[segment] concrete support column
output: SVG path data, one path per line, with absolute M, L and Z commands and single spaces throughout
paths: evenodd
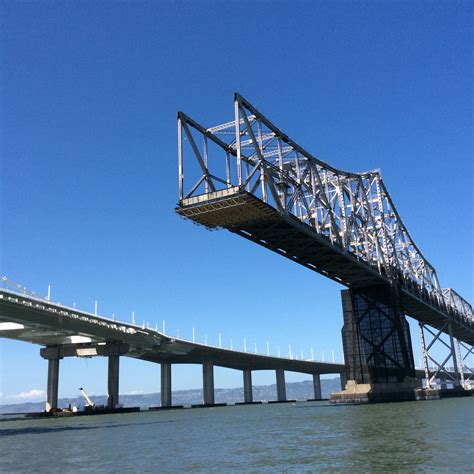
M 214 396 L 214 376 L 213 367 L 214 367 L 212 362 L 205 362 L 203 365 L 203 402 L 207 405 L 211 405 L 215 403 Z
M 116 408 L 119 404 L 119 365 L 120 355 L 109 355 L 108 358 L 108 391 L 107 408 Z
M 447 389 L 447 377 L 445 376 L 441 376 L 440 379 L 440 385 L 441 389 Z
M 280 401 L 286 401 L 286 390 L 285 377 L 285 373 L 283 369 L 276 369 L 276 374 L 277 396 L 277 400 Z
M 59 358 L 48 359 L 48 370 L 47 391 L 46 412 L 53 410 L 58 408 L 58 398 L 59 376 Z
M 321 385 L 320 378 L 320 374 L 313 374 L 313 381 L 314 395 L 314 399 L 317 400 L 321 400 L 322 398 Z
M 170 407 L 172 404 L 172 388 L 171 367 L 171 363 L 167 362 L 162 362 L 161 365 L 161 407 Z
M 341 373 L 340 376 L 341 390 L 345 390 L 346 384 L 347 382 L 346 375 L 345 373 Z
M 253 402 L 252 381 L 252 375 L 251 370 L 243 370 L 243 377 L 244 395 L 244 399 L 245 403 L 249 403 Z

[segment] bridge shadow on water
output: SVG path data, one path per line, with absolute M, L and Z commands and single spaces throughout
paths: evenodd
M 120 428 L 130 426 L 130 424 L 122 423 L 115 424 L 109 423 L 103 423 L 105 424 L 87 426 L 83 425 L 73 426 L 68 426 L 48 427 L 44 426 L 36 427 L 31 426 L 22 428 L 0 429 L 0 438 L 4 436 L 10 436 L 34 434 L 42 434 L 75 431 L 83 431 L 101 429 Z M 162 421 L 156 421 L 133 423 L 133 426 L 146 425 L 151 425 L 178 422 L 180 420 L 164 420 Z M 32 421 L 28 420 L 24 419 L 24 421 Z

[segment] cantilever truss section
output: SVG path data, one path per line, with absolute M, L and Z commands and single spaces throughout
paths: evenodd
M 179 214 L 211 229 L 224 228 L 250 239 L 348 286 L 356 287 L 376 283 L 398 283 L 405 295 L 411 295 L 408 312 L 421 313 L 429 306 L 432 316 L 425 322 L 438 326 L 448 317 L 457 320 L 472 339 L 474 329 L 471 305 L 453 290 L 441 288 L 434 268 L 425 258 L 411 237 L 396 208 L 378 170 L 361 173 L 341 171 L 318 159 L 292 140 L 238 93 L 234 96 L 234 120 L 207 129 L 183 113 L 178 113 Z

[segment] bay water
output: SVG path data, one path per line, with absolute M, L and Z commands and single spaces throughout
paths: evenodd
M 324 402 L 304 402 L 206 408 L 50 419 L 27 419 L 22 417 L 0 416 L 0 472 L 282 472 L 474 472 L 474 397 L 460 399 L 353 406 L 337 406 Z

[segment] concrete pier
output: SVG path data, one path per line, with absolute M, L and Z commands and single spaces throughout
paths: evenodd
M 314 399 L 317 400 L 321 400 L 322 398 L 321 385 L 320 377 L 320 374 L 313 374 L 313 379 Z
M 285 373 L 283 369 L 278 369 L 275 371 L 276 373 L 277 397 L 278 402 L 279 401 L 286 401 L 286 390 L 285 377 Z
M 109 355 L 108 358 L 108 389 L 107 408 L 114 408 L 118 407 L 119 403 L 119 365 L 120 355 Z
M 161 362 L 161 389 L 160 393 L 161 397 L 161 407 L 170 407 L 172 404 L 172 382 L 171 367 L 171 363 L 167 362 Z
M 59 358 L 48 359 L 48 370 L 47 391 L 46 412 L 49 412 L 58 408 L 58 398 L 59 376 Z
M 251 370 L 243 370 L 243 376 L 244 398 L 244 402 L 247 403 L 252 403 L 253 401 L 252 380 L 252 375 Z
M 340 378 L 341 390 L 345 390 L 347 382 L 347 381 L 345 373 L 341 373 L 340 376 Z
M 335 403 L 366 403 L 414 400 L 417 382 L 409 326 L 404 314 L 402 306 L 401 287 L 397 285 L 373 285 L 367 287 L 341 291 L 343 309 L 344 325 L 342 329 L 345 369 L 340 375 L 341 391 L 331 394 L 330 400 Z
M 203 399 L 204 405 L 212 405 L 215 403 L 214 394 L 214 372 L 213 370 L 214 366 L 212 362 L 205 362 L 203 365 Z

